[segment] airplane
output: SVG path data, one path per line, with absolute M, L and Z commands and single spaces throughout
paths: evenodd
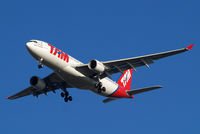
M 133 71 L 136 71 L 136 68 L 143 66 L 145 66 L 149 68 L 149 64 L 155 63 L 154 61 L 170 56 L 185 52 L 192 49 L 193 45 L 192 44 L 185 48 L 170 51 L 135 57 L 116 60 L 106 61 L 101 62 L 95 59 L 91 60 L 88 64 L 85 64 L 72 57 L 71 56 L 50 44 L 43 41 L 37 40 L 31 40 L 26 43 L 26 47 L 31 56 L 36 59 L 39 63 L 38 68 L 41 69 L 45 65 L 53 70 L 53 73 L 49 74 L 49 75 L 42 79 L 37 76 L 30 77 L 30 86 L 27 88 L 7 98 L 12 100 L 26 96 L 31 95 L 37 97 L 41 94 L 47 95 L 51 90 L 54 94 L 57 89 L 60 89 L 64 92 L 61 92 L 61 97 L 63 97 L 65 102 L 72 101 L 72 96 L 70 96 L 67 89 L 72 88 L 82 89 L 85 90 L 89 90 L 99 95 L 107 97 L 103 102 L 106 103 L 115 100 L 123 98 L 134 98 L 134 95 L 153 90 L 158 89 L 163 87 L 161 86 L 153 86 L 139 89 L 131 90 L 131 84 Z M 122 74 L 119 80 L 115 82 L 111 79 L 111 75 L 119 72 L 123 73 Z

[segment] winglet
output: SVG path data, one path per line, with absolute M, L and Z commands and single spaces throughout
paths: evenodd
M 191 50 L 194 45 L 195 44 L 192 44 L 185 49 L 190 50 Z

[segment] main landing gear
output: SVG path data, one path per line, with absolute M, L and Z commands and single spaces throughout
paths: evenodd
M 61 89 L 65 92 L 61 92 L 61 97 L 65 99 L 64 100 L 65 102 L 72 101 L 72 96 L 69 96 L 69 92 L 65 89 L 66 90 Z
M 104 87 L 102 87 L 102 83 L 101 82 L 97 82 L 99 83 L 96 83 L 95 88 L 97 88 L 98 93 L 101 93 L 106 91 L 106 88 Z

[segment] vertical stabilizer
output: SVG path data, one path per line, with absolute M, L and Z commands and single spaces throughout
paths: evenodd
M 130 90 L 131 86 L 132 77 L 133 69 L 129 69 L 125 71 L 124 72 L 120 78 L 117 83 L 120 87 L 122 87 L 126 90 Z

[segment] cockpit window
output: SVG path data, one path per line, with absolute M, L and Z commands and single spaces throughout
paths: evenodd
M 34 40 L 30 40 L 30 42 L 38 43 L 38 42 Z

